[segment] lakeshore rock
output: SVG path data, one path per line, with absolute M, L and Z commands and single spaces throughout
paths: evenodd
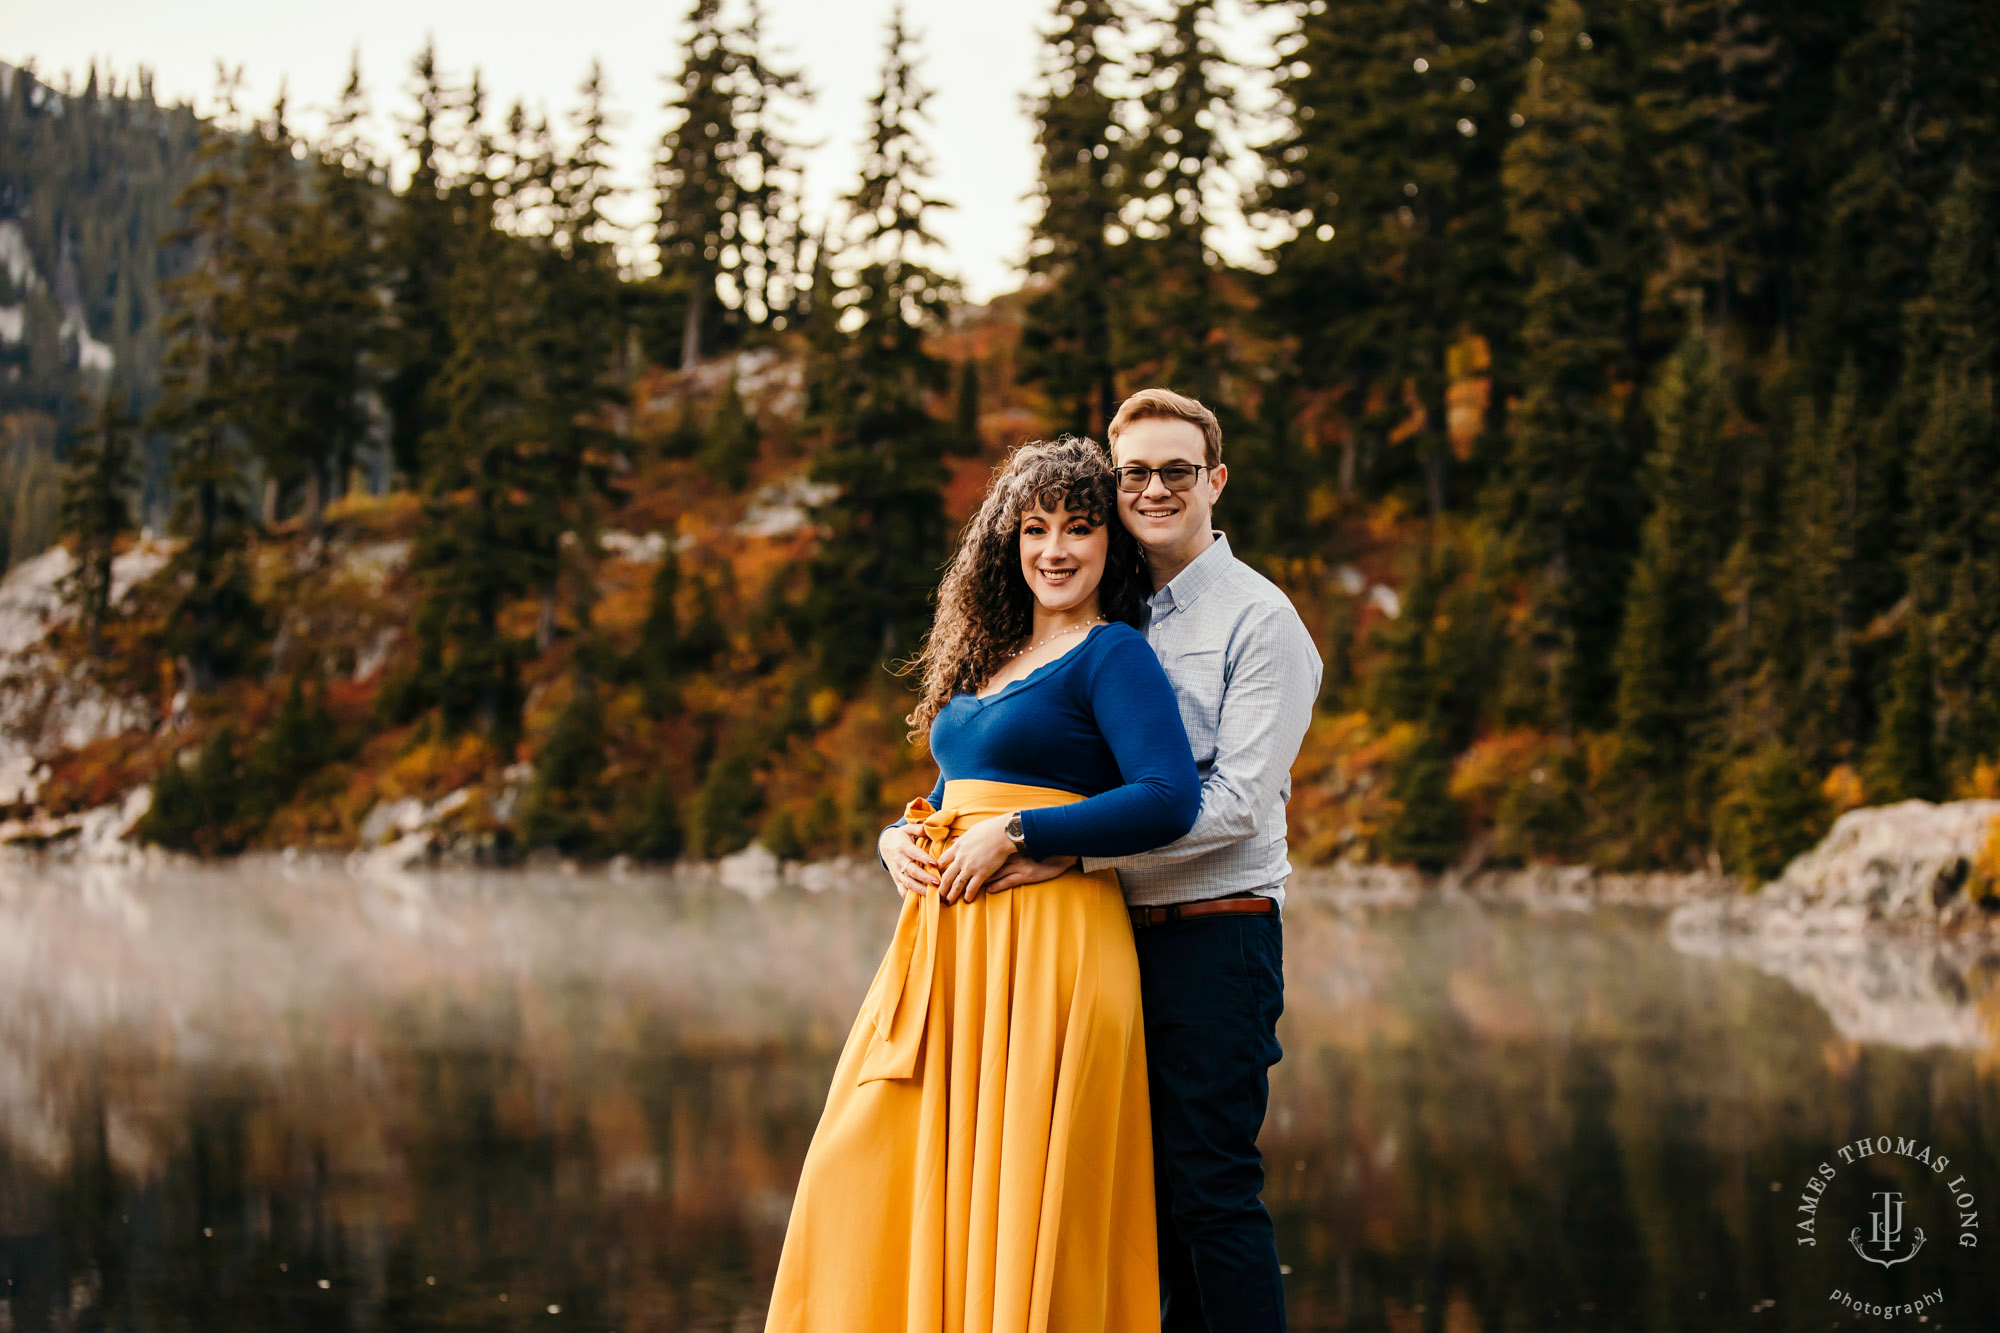
M 1822 1004 L 1839 1033 L 1852 1040 L 1913 1047 L 1981 1048 L 1988 1040 L 1980 1006 L 2000 945 L 1988 899 L 1971 903 L 1965 888 L 1974 863 L 2000 813 L 2000 801 L 1984 800 L 1935 804 L 1915 800 L 1843 814 L 1820 844 L 1793 860 L 1780 877 L 1753 894 L 1695 901 L 1675 909 L 1668 921 L 1669 940 L 1685 954 L 1742 961 L 1792 984 Z
M 1748 897 L 1692 904 L 1675 915 L 1681 928 L 1704 926 L 1763 934 L 1847 933 L 1872 925 L 1931 932 L 1969 925 L 1988 913 L 1968 903 L 1965 891 L 1973 864 L 2000 815 L 2000 800 L 1970 800 L 1941 804 L 1912 800 L 1885 806 L 1862 808 L 1843 814 L 1820 844 L 1793 860 L 1777 879 Z

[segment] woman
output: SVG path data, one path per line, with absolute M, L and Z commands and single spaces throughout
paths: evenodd
M 1018 847 L 1031 857 L 1131 854 L 1178 839 L 1193 824 L 1200 786 L 1170 684 L 1136 623 L 1146 582 L 1136 545 L 1115 519 L 1115 481 L 1103 453 L 1088 440 L 1023 445 L 1002 466 L 944 578 L 936 622 L 919 655 L 922 695 L 909 721 L 940 763 L 938 786 L 882 838 L 883 857 L 904 896 L 897 932 L 847 1042 L 796 1193 L 766 1329 L 774 1333 L 945 1331 L 953 1333 L 1121 1333 L 1159 1328 L 1150 1132 L 1136 957 L 1115 872 L 1077 873 L 1007 892 L 982 895 L 981 886 Z

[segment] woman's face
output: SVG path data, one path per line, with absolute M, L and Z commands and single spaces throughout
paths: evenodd
M 1025 512 L 1020 520 L 1019 549 L 1023 577 L 1037 602 L 1047 612 L 1058 613 L 1093 607 L 1107 564 L 1110 532 L 1104 523 L 1093 523 L 1087 515 L 1073 512 L 1058 513 L 1039 507 Z

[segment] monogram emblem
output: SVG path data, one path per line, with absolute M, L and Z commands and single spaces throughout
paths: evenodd
M 1903 1235 L 1903 1195 L 1896 1191 L 1877 1191 L 1873 1197 L 1879 1201 L 1877 1208 L 1869 1214 L 1871 1223 L 1869 1239 L 1864 1244 L 1859 1226 L 1851 1230 L 1850 1242 L 1858 1255 L 1869 1262 L 1888 1267 L 1905 1262 L 1914 1256 L 1923 1246 L 1926 1237 L 1921 1227 L 1913 1229 L 1914 1240 L 1906 1254 L 1893 1254 Z

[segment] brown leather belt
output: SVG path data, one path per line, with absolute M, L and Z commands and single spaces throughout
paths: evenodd
M 1275 913 L 1278 909 L 1277 901 L 1267 896 L 1250 893 L 1166 906 L 1136 906 L 1128 909 L 1135 930 L 1164 925 L 1182 920 L 1217 915 L 1254 914 L 1258 915 Z

